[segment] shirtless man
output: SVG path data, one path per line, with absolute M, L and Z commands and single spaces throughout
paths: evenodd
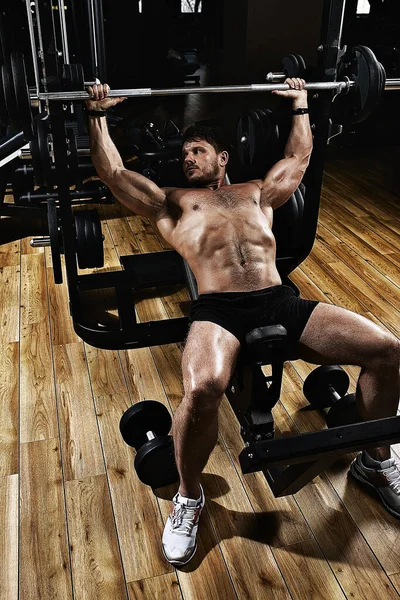
M 316 364 L 359 365 L 361 370 L 356 393 L 358 410 L 364 421 L 396 415 L 399 399 L 399 340 L 362 316 L 332 305 L 297 298 L 291 288 L 283 286 L 275 264 L 275 242 L 272 232 L 273 211 L 287 201 L 301 182 L 312 152 L 312 139 L 308 115 L 296 110 L 307 108 L 307 93 L 302 79 L 286 79 L 291 89 L 277 94 L 293 101 L 292 126 L 283 158 L 268 171 L 264 179 L 226 186 L 225 175 L 229 155 L 210 130 L 189 128 L 185 135 L 182 152 L 183 168 L 190 188 L 161 188 L 141 175 L 125 169 L 119 154 L 108 133 L 104 111 L 124 99 L 107 97 L 108 85 L 93 87 L 93 99 L 87 101 L 92 160 L 100 177 L 119 201 L 135 213 L 150 218 L 162 235 L 188 262 L 197 280 L 200 298 L 192 303 L 191 325 L 182 360 L 184 397 L 174 416 L 173 433 L 180 485 L 163 533 L 163 551 L 167 560 L 178 567 L 186 564 L 195 553 L 199 517 L 205 502 L 200 476 L 217 441 L 219 404 L 231 377 L 243 338 L 248 331 L 263 324 L 281 323 L 285 326 L 300 358 Z M 351 473 L 360 481 L 375 488 L 387 510 L 400 518 L 400 473 L 388 447 L 379 447 L 359 454 L 351 466 Z

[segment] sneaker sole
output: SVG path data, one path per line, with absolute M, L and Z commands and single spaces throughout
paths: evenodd
M 352 463 L 350 466 L 350 472 L 353 477 L 365 485 L 373 489 L 377 493 L 381 500 L 386 510 L 391 514 L 396 517 L 400 519 L 400 513 L 397 512 L 387 503 L 385 498 L 377 487 L 372 484 L 358 471 L 356 466 Z
M 165 559 L 171 564 L 176 567 L 180 567 L 184 566 L 192 559 L 195 554 L 197 550 L 197 542 L 192 553 L 186 561 L 178 561 L 170 560 L 166 555 L 164 551 L 164 549 L 162 546 L 162 552 Z

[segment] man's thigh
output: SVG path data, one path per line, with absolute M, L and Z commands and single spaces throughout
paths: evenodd
M 298 353 L 299 357 L 309 362 L 317 364 L 334 364 L 357 365 L 361 366 L 378 356 L 388 339 L 392 336 L 373 322 L 358 314 L 333 305 L 319 303 L 311 315 L 298 344 Z
M 218 381 L 225 391 L 233 372 L 240 349 L 240 343 L 236 337 L 228 331 L 215 323 L 207 321 L 195 321 L 191 326 L 186 342 L 182 360 L 183 381 L 185 390 L 189 388 L 193 389 L 198 383 L 208 380 Z

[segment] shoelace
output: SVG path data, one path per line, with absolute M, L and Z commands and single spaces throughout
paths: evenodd
M 189 507 L 179 504 L 174 510 L 172 517 L 172 528 L 175 532 L 182 533 L 186 535 L 190 535 L 194 525 L 195 518 L 195 514 L 198 509 L 198 506 L 194 507 Z
M 388 482 L 390 487 L 392 488 L 395 493 L 400 494 L 400 473 L 397 465 L 394 464 L 387 468 L 382 471 L 386 478 Z

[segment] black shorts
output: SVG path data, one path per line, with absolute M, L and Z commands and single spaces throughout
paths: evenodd
M 290 286 L 278 285 L 260 290 L 248 292 L 229 292 L 202 294 L 192 304 L 189 319 L 191 324 L 195 321 L 210 321 L 219 325 L 230 332 L 242 343 L 249 332 L 255 328 L 270 325 L 281 324 L 286 328 L 290 342 L 294 344 L 298 342 L 311 314 L 319 302 L 299 298 Z

